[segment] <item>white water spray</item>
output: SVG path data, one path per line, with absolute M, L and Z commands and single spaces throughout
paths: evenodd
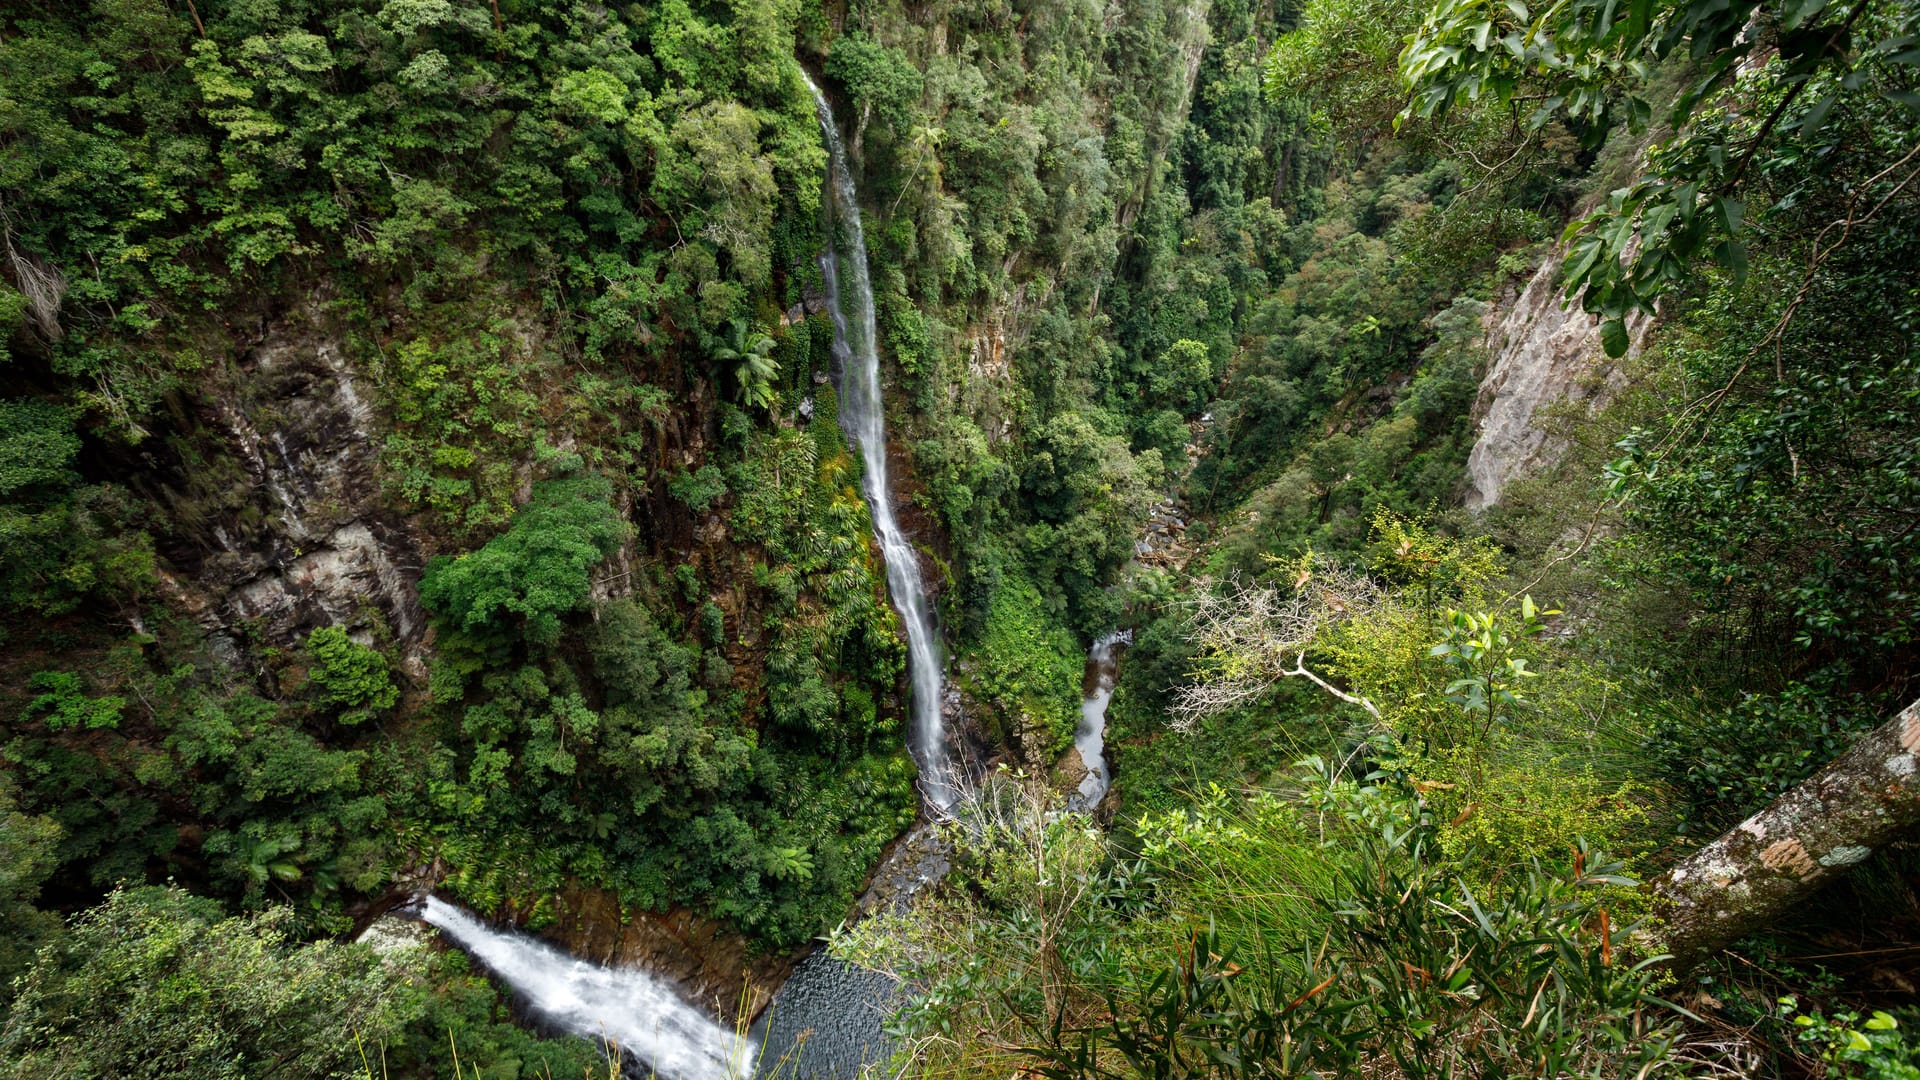
M 946 809 L 955 799 L 941 713 L 943 674 L 941 648 L 915 550 L 898 527 L 889 482 L 883 403 L 880 390 L 876 318 L 856 187 L 829 103 L 811 78 L 803 74 L 814 97 L 829 154 L 829 194 L 833 217 L 842 230 L 837 242 L 830 242 L 821 260 L 834 332 L 833 350 L 839 369 L 839 419 L 845 433 L 859 448 L 864 462 L 864 488 L 884 560 L 891 597 L 906 629 L 912 698 L 909 748 L 918 763 L 923 791 L 935 808 Z
M 593 1039 L 608 1040 L 642 1060 L 656 1073 L 671 1080 L 728 1080 L 752 1075 L 756 1046 L 698 1011 L 645 971 L 605 969 L 523 936 L 494 929 L 460 908 L 429 896 L 420 916 L 495 975 L 540 1016 L 569 1031 Z
M 1128 630 L 1109 634 L 1096 641 L 1089 653 L 1083 690 L 1082 719 L 1075 732 L 1074 742 L 1087 772 L 1069 802 L 1070 808 L 1091 811 L 1103 799 L 1110 785 L 1110 776 L 1104 757 L 1104 738 L 1105 716 L 1117 679 L 1116 649 L 1132 642 L 1132 632 Z

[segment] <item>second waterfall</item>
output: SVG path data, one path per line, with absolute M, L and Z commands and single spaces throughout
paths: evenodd
M 909 747 L 918 764 L 924 793 L 931 804 L 944 810 L 955 799 L 941 713 L 943 662 L 941 645 L 915 550 L 900 529 L 890 488 L 884 410 L 879 380 L 876 317 L 856 186 L 830 105 L 818 86 L 807 76 L 829 152 L 829 205 L 833 235 L 821 259 L 834 335 L 833 348 L 838 370 L 839 421 L 847 437 L 859 448 L 864 464 L 863 487 L 884 561 L 891 597 L 906 630 L 912 695 Z

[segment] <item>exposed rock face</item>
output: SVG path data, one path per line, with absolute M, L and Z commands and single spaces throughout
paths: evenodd
M 858 899 L 851 921 L 857 921 L 875 913 L 902 913 L 921 890 L 945 877 L 950 870 L 953 853 L 949 843 L 932 823 L 923 822 L 915 826 L 891 845 L 874 871 L 867 888 Z
M 1078 789 L 1089 775 L 1090 771 L 1079 747 L 1070 747 L 1054 762 L 1050 776 L 1050 783 L 1056 790 L 1073 791 Z
M 615 895 L 605 890 L 574 887 L 561 893 L 558 919 L 541 933 L 574 955 L 608 966 L 634 968 L 676 983 L 683 996 L 728 1021 L 757 1016 L 790 972 L 798 955 L 773 956 L 755 953 L 744 936 L 726 929 L 722 924 L 680 907 L 661 913 L 624 909 Z
M 405 521 L 384 507 L 376 473 L 380 444 L 370 394 L 324 324 L 308 315 L 267 323 L 258 342 L 236 359 L 196 408 L 197 431 L 175 442 L 176 456 L 137 481 L 166 508 L 174 530 L 165 544 L 169 592 L 208 629 L 216 655 L 237 663 L 243 636 L 285 644 L 317 626 L 342 625 L 363 633 L 383 621 L 417 675 L 426 620 L 418 602 L 419 548 Z
M 1483 509 L 1497 503 L 1504 486 L 1519 475 L 1553 465 L 1564 450 L 1538 423 L 1539 410 L 1559 400 L 1586 401 L 1589 411 L 1596 409 L 1622 384 L 1622 372 L 1606 358 L 1599 336 L 1600 319 L 1564 302 L 1555 280 L 1563 260 L 1557 255 L 1546 260 L 1513 302 L 1490 312 L 1487 343 L 1491 361 L 1474 409 L 1480 433 L 1467 462 L 1470 485 L 1463 504 L 1470 509 Z M 1641 349 L 1653 320 L 1638 313 L 1627 320 L 1630 356 Z

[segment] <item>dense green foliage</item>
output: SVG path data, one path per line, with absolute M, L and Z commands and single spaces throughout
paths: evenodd
M 507 1021 L 492 992 L 458 954 L 434 954 L 413 943 L 380 954 L 366 946 L 300 942 L 284 907 L 245 918 L 223 917 L 218 904 L 173 889 L 114 890 L 103 904 L 79 917 L 63 940 L 46 948 L 19 982 L 0 1031 L 0 1053 L 18 1075 L 57 1077 L 143 1076 L 188 1078 L 282 1076 L 305 1078 L 363 1077 L 446 1063 L 449 1055 L 483 1063 L 486 1076 L 606 1074 L 605 1054 L 587 1044 L 537 1039 Z
M 1655 108 L 1646 96 L 1647 69 L 1683 56 L 1693 78 L 1672 104 L 1667 121 L 1679 134 L 1650 158 L 1646 175 L 1611 193 L 1605 206 L 1567 227 L 1572 243 L 1566 281 L 1587 310 L 1603 316 L 1602 337 L 1608 355 L 1619 356 L 1628 348 L 1624 316 L 1686 282 L 1705 255 L 1742 277 L 1748 266 L 1748 207 L 1766 207 L 1748 179 L 1807 165 L 1807 151 L 1844 146 L 1845 132 L 1824 129 L 1830 117 L 1893 109 L 1906 127 L 1920 114 L 1920 58 L 1912 48 L 1920 17 L 1911 4 L 1811 0 L 1765 3 L 1572 3 L 1542 9 L 1468 1 L 1436 4 L 1402 58 L 1402 70 L 1413 92 L 1407 113 L 1428 117 L 1483 96 L 1494 107 L 1538 100 L 1527 124 L 1537 130 L 1560 116 L 1592 147 L 1620 126 L 1644 127 Z
M 1325 771 L 1292 798 L 1265 795 L 1247 803 L 1218 790 L 1189 809 L 1139 822 L 1137 858 L 1112 862 L 1085 821 L 992 785 L 980 804 L 960 809 L 953 830 L 968 889 L 952 891 L 919 916 L 863 924 L 842 947 L 858 960 L 911 974 L 928 988 L 899 1018 L 909 1032 L 927 1039 L 927 1071 L 982 1070 L 1022 1059 L 1048 1077 L 1341 1075 L 1367 1062 L 1390 1061 L 1408 1076 L 1501 1075 L 1547 1063 L 1547 1075 L 1653 1075 L 1674 1070 L 1675 1017 L 1654 997 L 1654 973 L 1622 960 L 1632 927 L 1602 915 L 1627 880 L 1599 858 L 1565 876 L 1534 866 L 1506 866 L 1505 880 L 1488 887 L 1461 882 L 1435 839 L 1438 815 L 1399 780 L 1360 786 Z
M 1079 717 L 1077 691 L 1083 664 L 1069 633 L 1049 622 L 1038 591 L 1025 580 L 1004 581 L 996 592 L 972 667 L 963 677 L 969 694 L 1007 719 L 1013 730 L 1000 732 L 1003 741 L 1011 736 L 1037 742 L 1044 752 L 1057 753 L 1070 740 Z
M 34 903 L 80 908 L 117 882 L 171 879 L 249 907 L 288 901 L 302 932 L 338 928 L 406 862 L 450 863 L 452 887 L 477 904 L 538 917 L 561 887 L 608 885 L 633 904 L 689 903 L 764 941 L 791 944 L 835 922 L 881 846 L 912 817 L 911 771 L 898 738 L 900 653 L 848 454 L 827 403 L 798 431 L 789 419 L 828 360 L 826 319 L 778 320 L 815 283 L 822 143 L 793 55 L 796 34 L 817 41 L 826 23 L 791 3 L 632 7 L 377 1 L 351 5 L 120 2 L 21 6 L 0 17 L 0 197 L 6 245 L 0 311 L 8 385 L 0 403 L 0 513 L 9 645 L 6 710 L 7 846 L 20 854 L 7 972 L 51 924 Z M 352 428 L 325 437 L 371 444 L 378 498 L 433 558 L 419 588 L 438 638 L 426 680 L 418 635 L 374 609 L 307 611 L 290 631 L 260 620 L 203 631 L 178 608 L 206 553 L 265 547 L 276 569 L 326 541 L 297 524 L 310 476 L 288 489 L 260 471 L 309 465 L 272 436 L 301 406 L 256 399 L 235 367 L 268 324 L 319 337 Z M 670 491 L 728 539 L 691 539 L 689 517 L 658 497 Z
M 611 886 L 625 901 L 646 907 L 695 902 L 772 942 L 791 945 L 836 917 L 883 844 L 912 818 L 911 774 L 892 725 L 877 718 L 871 690 L 828 669 L 890 677 L 897 668 L 889 618 L 861 561 L 869 528 L 863 508 L 832 482 L 813 507 L 802 502 L 819 475 L 835 476 L 851 463 L 828 419 L 815 430 L 786 433 L 765 451 L 795 479 L 791 492 L 766 475 L 742 481 L 736 526 L 766 528 L 765 541 L 821 545 L 763 574 L 776 602 L 765 610 L 768 645 L 765 729 L 747 723 L 745 695 L 734 686 L 725 613 L 709 600 L 699 614 L 705 653 L 634 597 L 599 604 L 592 626 L 568 632 L 563 616 L 589 603 L 594 568 L 618 546 L 623 531 L 603 477 L 575 471 L 539 482 L 506 530 L 473 553 L 429 565 L 420 592 L 443 628 L 431 691 L 442 707 L 426 793 L 432 831 L 450 831 L 460 867 L 448 884 L 485 910 L 523 897 L 541 905 L 570 879 Z M 803 583 L 826 604 L 822 628 L 802 621 L 797 592 Z M 816 460 L 823 440 L 838 461 Z
M 61 944 L 49 947 L 21 981 L 0 1033 L 0 1051 L 22 1075 L 58 1076 L 252 1077 L 274 1072 L 306 1077 L 334 1077 L 361 1071 L 362 1046 L 378 1046 L 419 1007 L 412 989 L 366 947 L 291 941 L 286 909 L 245 919 L 221 918 L 218 904 L 174 890 L 116 891 L 99 907 L 81 916 Z
M 430 564 L 421 581 L 421 601 L 459 632 L 490 644 L 522 638 L 528 646 L 551 646 L 561 636 L 562 618 L 585 605 L 591 588 L 590 571 L 618 547 L 626 530 L 609 501 L 609 484 L 598 474 L 580 473 L 537 485 L 531 500 L 516 511 L 508 529 L 475 552 Z
M 308 680 L 325 706 L 342 710 L 338 716 L 342 723 L 361 723 L 394 706 L 399 698 L 398 688 L 392 683 L 387 661 L 377 650 L 353 641 L 340 627 L 331 626 L 315 629 L 305 644 L 309 660 Z
M 1632 929 L 1646 903 L 1625 887 L 1795 784 L 1914 693 L 1920 620 L 1920 242 L 1914 148 L 1915 5 L 1905 2 L 1347 0 L 530 3 L 432 0 L 28 0 L 0 13 L 0 983 L 7 1067 L 29 1073 L 319 1074 L 444 1071 L 446 1046 L 502 1076 L 605 1068 L 590 1049 L 528 1036 L 457 957 L 388 956 L 322 943 L 423 877 L 482 912 L 542 927 L 586 893 L 626 911 L 685 907 L 768 951 L 793 947 L 841 922 L 883 848 L 916 820 L 902 643 L 832 387 L 834 330 L 821 302 L 823 147 L 803 68 L 823 86 L 847 135 L 870 249 L 897 495 L 935 593 L 964 728 L 1041 774 L 1070 744 L 1088 642 L 1133 630 L 1108 720 L 1114 796 L 1091 814 L 1066 813 L 1040 780 L 991 780 L 954 815 L 955 875 L 916 912 L 865 923 L 849 948 L 920 981 L 897 1020 L 925 1072 L 1186 1076 L 1391 1068 L 1405 1075 L 1646 1075 L 1680 1066 L 1701 1023 L 1659 1001 Z M 1544 260 L 1601 323 L 1577 399 L 1536 413 L 1545 446 L 1484 515 L 1457 509 L 1489 371 L 1488 334 Z M 1787 928 L 1740 958 L 1781 978 L 1747 995 L 1687 984 L 1809 1069 L 1901 1075 L 1907 1020 L 1822 1000 L 1798 1044 L 1768 1002 L 1808 981 Z M 1865 907 L 1904 911 L 1912 890 L 1878 862 L 1850 882 Z M 1891 923 L 1818 948 L 1873 950 L 1907 931 Z M 1626 317 L 1660 312 L 1639 350 Z
M 760 310 L 811 280 L 822 153 L 812 106 L 790 58 L 798 11 L 754 3 L 719 12 L 504 4 L 483 12 L 437 3 L 206 5 L 189 13 L 134 0 L 81 10 L 23 8 L 7 15 L 0 180 L 7 207 L 6 333 L 22 393 L 0 411 L 8 610 L 56 615 L 102 595 L 133 616 L 154 587 L 154 535 L 177 551 L 181 533 L 143 514 L 139 496 L 78 469 L 82 445 L 161 441 L 215 455 L 171 401 L 226 393 L 213 373 L 244 338 L 232 313 L 254 295 L 303 291 L 373 384 L 392 425 L 379 444 L 382 487 L 397 508 L 427 510 L 439 535 L 472 551 L 433 562 L 420 594 L 444 629 L 434 695 L 460 733 L 436 751 L 439 730 L 408 721 L 400 744 L 354 732 L 400 707 L 387 625 L 313 626 L 298 653 L 260 639 L 245 659 L 271 672 L 258 698 L 205 667 L 192 633 L 160 619 L 89 677 L 37 673 L 10 729 L 9 756 L 30 780 L 25 806 L 60 806 L 64 873 L 98 884 L 182 868 L 245 893 L 377 888 L 391 845 L 482 844 L 453 824 L 481 813 L 447 782 L 488 790 L 509 776 L 506 744 L 541 777 L 572 776 L 574 755 L 597 747 L 635 792 L 583 807 L 537 785 L 487 820 L 549 814 L 594 841 L 614 831 L 610 813 L 746 799 L 762 819 L 699 816 L 679 842 L 721 862 L 708 872 L 658 866 L 625 885 L 638 901 L 699 900 L 745 927 L 762 928 L 769 900 L 722 900 L 712 890 L 765 862 L 759 853 L 860 836 L 850 860 L 823 853 L 821 880 L 790 885 L 819 905 L 766 933 L 789 940 L 825 923 L 908 802 L 886 700 L 899 658 L 831 409 L 808 431 L 767 434 L 736 412 L 684 494 L 701 511 L 721 503 L 739 541 L 769 549 L 731 627 L 695 576 L 673 590 L 650 564 L 609 616 L 637 637 L 579 632 L 602 561 L 633 535 L 622 510 L 666 476 L 668 385 L 705 382 L 779 414 L 825 359 L 824 319 L 762 332 Z M 845 806 L 772 845 L 770 807 L 816 797 Z M 594 469 L 542 441 L 558 431 L 587 434 Z M 553 476 L 517 497 L 528 458 Z M 365 849 L 337 867 L 341 834 Z M 802 736 L 757 740 L 765 722 Z

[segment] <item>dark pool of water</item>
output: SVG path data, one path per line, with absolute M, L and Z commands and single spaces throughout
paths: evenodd
M 832 957 L 824 948 L 804 959 L 795 969 L 753 1031 L 762 1049 L 759 1076 L 777 1076 L 782 1080 L 857 1080 L 863 1066 L 886 1062 L 895 1047 L 882 1028 L 896 1000 L 899 984 L 893 977 L 856 968 Z

